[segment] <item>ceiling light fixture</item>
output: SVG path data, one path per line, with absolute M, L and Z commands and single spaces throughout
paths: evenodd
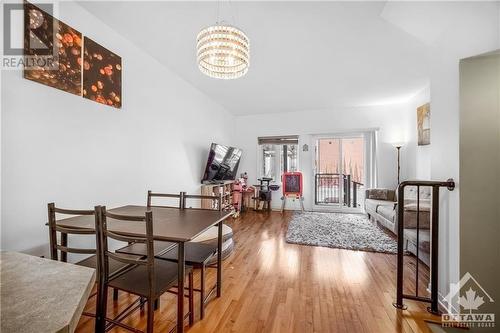
M 249 40 L 245 33 L 241 30 L 232 25 L 217 21 L 215 25 L 202 29 L 197 36 L 197 56 L 198 66 L 201 72 L 210 77 L 220 79 L 235 79 L 244 76 L 247 72 L 250 64 L 249 60 L 250 56 Z

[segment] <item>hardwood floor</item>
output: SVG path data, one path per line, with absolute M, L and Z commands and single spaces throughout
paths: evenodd
M 235 251 L 224 263 L 222 297 L 211 301 L 207 306 L 205 318 L 200 322 L 197 310 L 195 324 L 185 330 L 190 333 L 233 332 L 322 332 L 379 332 L 383 333 L 398 332 L 430 332 L 423 320 L 437 321 L 441 318 L 427 314 L 425 303 L 405 301 L 408 306 L 406 311 L 396 310 L 392 305 L 395 295 L 396 259 L 395 255 L 287 244 L 284 239 L 291 213 L 282 215 L 278 212 L 266 213 L 247 212 L 237 219 L 228 221 L 234 230 Z M 155 312 L 155 332 L 166 332 L 175 325 L 175 295 L 166 294 L 162 296 L 160 309 Z M 109 296 L 108 316 L 116 314 L 135 298 L 121 293 L 115 304 Z M 145 329 L 145 313 L 138 311 L 126 322 L 140 329 Z M 93 318 L 81 317 L 77 332 L 93 332 Z M 425 296 L 428 277 L 426 270 L 421 268 L 419 293 Z M 406 257 L 408 277 L 414 277 L 415 264 L 414 257 Z M 207 286 L 212 286 L 215 280 L 215 270 L 209 270 Z M 408 292 L 414 292 L 414 280 L 404 284 Z M 94 300 L 89 300 L 87 311 L 94 311 Z M 122 332 L 122 329 L 115 329 L 111 332 Z M 196 304 L 200 300 L 196 293 Z

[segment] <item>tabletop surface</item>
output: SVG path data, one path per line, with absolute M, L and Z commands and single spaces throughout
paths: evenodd
M 233 213 L 226 211 L 221 212 L 216 210 L 188 209 L 149 207 L 153 214 L 153 235 L 155 240 L 176 241 L 186 242 L 193 239 L 215 224 L 224 220 Z M 120 221 L 112 219 L 108 219 L 108 230 L 131 236 L 145 236 L 145 223 L 128 221 Z M 79 216 L 58 220 L 56 225 L 77 228 L 95 229 L 95 220 L 93 215 L 89 216 Z M 107 210 L 112 213 L 126 215 L 143 216 L 148 208 L 144 206 L 130 205 Z
M 1 286 L 1 317 L 0 332 L 21 332 L 25 333 L 36 332 L 73 332 L 77 325 L 81 314 L 86 304 L 96 278 L 94 269 L 37 257 L 15 252 L 0 252 Z

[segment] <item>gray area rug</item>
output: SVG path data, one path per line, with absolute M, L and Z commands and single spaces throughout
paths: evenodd
M 371 222 L 365 215 L 359 214 L 329 213 L 311 212 L 294 213 L 288 227 L 286 237 L 286 241 L 290 243 L 346 249 L 376 252 L 389 253 L 393 254 L 397 253 L 397 241 L 378 227 L 375 222 Z

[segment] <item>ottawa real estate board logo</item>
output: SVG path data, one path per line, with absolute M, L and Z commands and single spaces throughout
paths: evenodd
M 483 310 L 485 305 L 495 301 L 468 271 L 457 284 L 451 284 L 449 293 L 445 298 L 448 305 L 448 313 L 442 315 L 442 327 L 487 328 L 495 327 L 495 313 L 488 313 Z M 454 300 L 458 300 L 459 311 L 451 305 Z

